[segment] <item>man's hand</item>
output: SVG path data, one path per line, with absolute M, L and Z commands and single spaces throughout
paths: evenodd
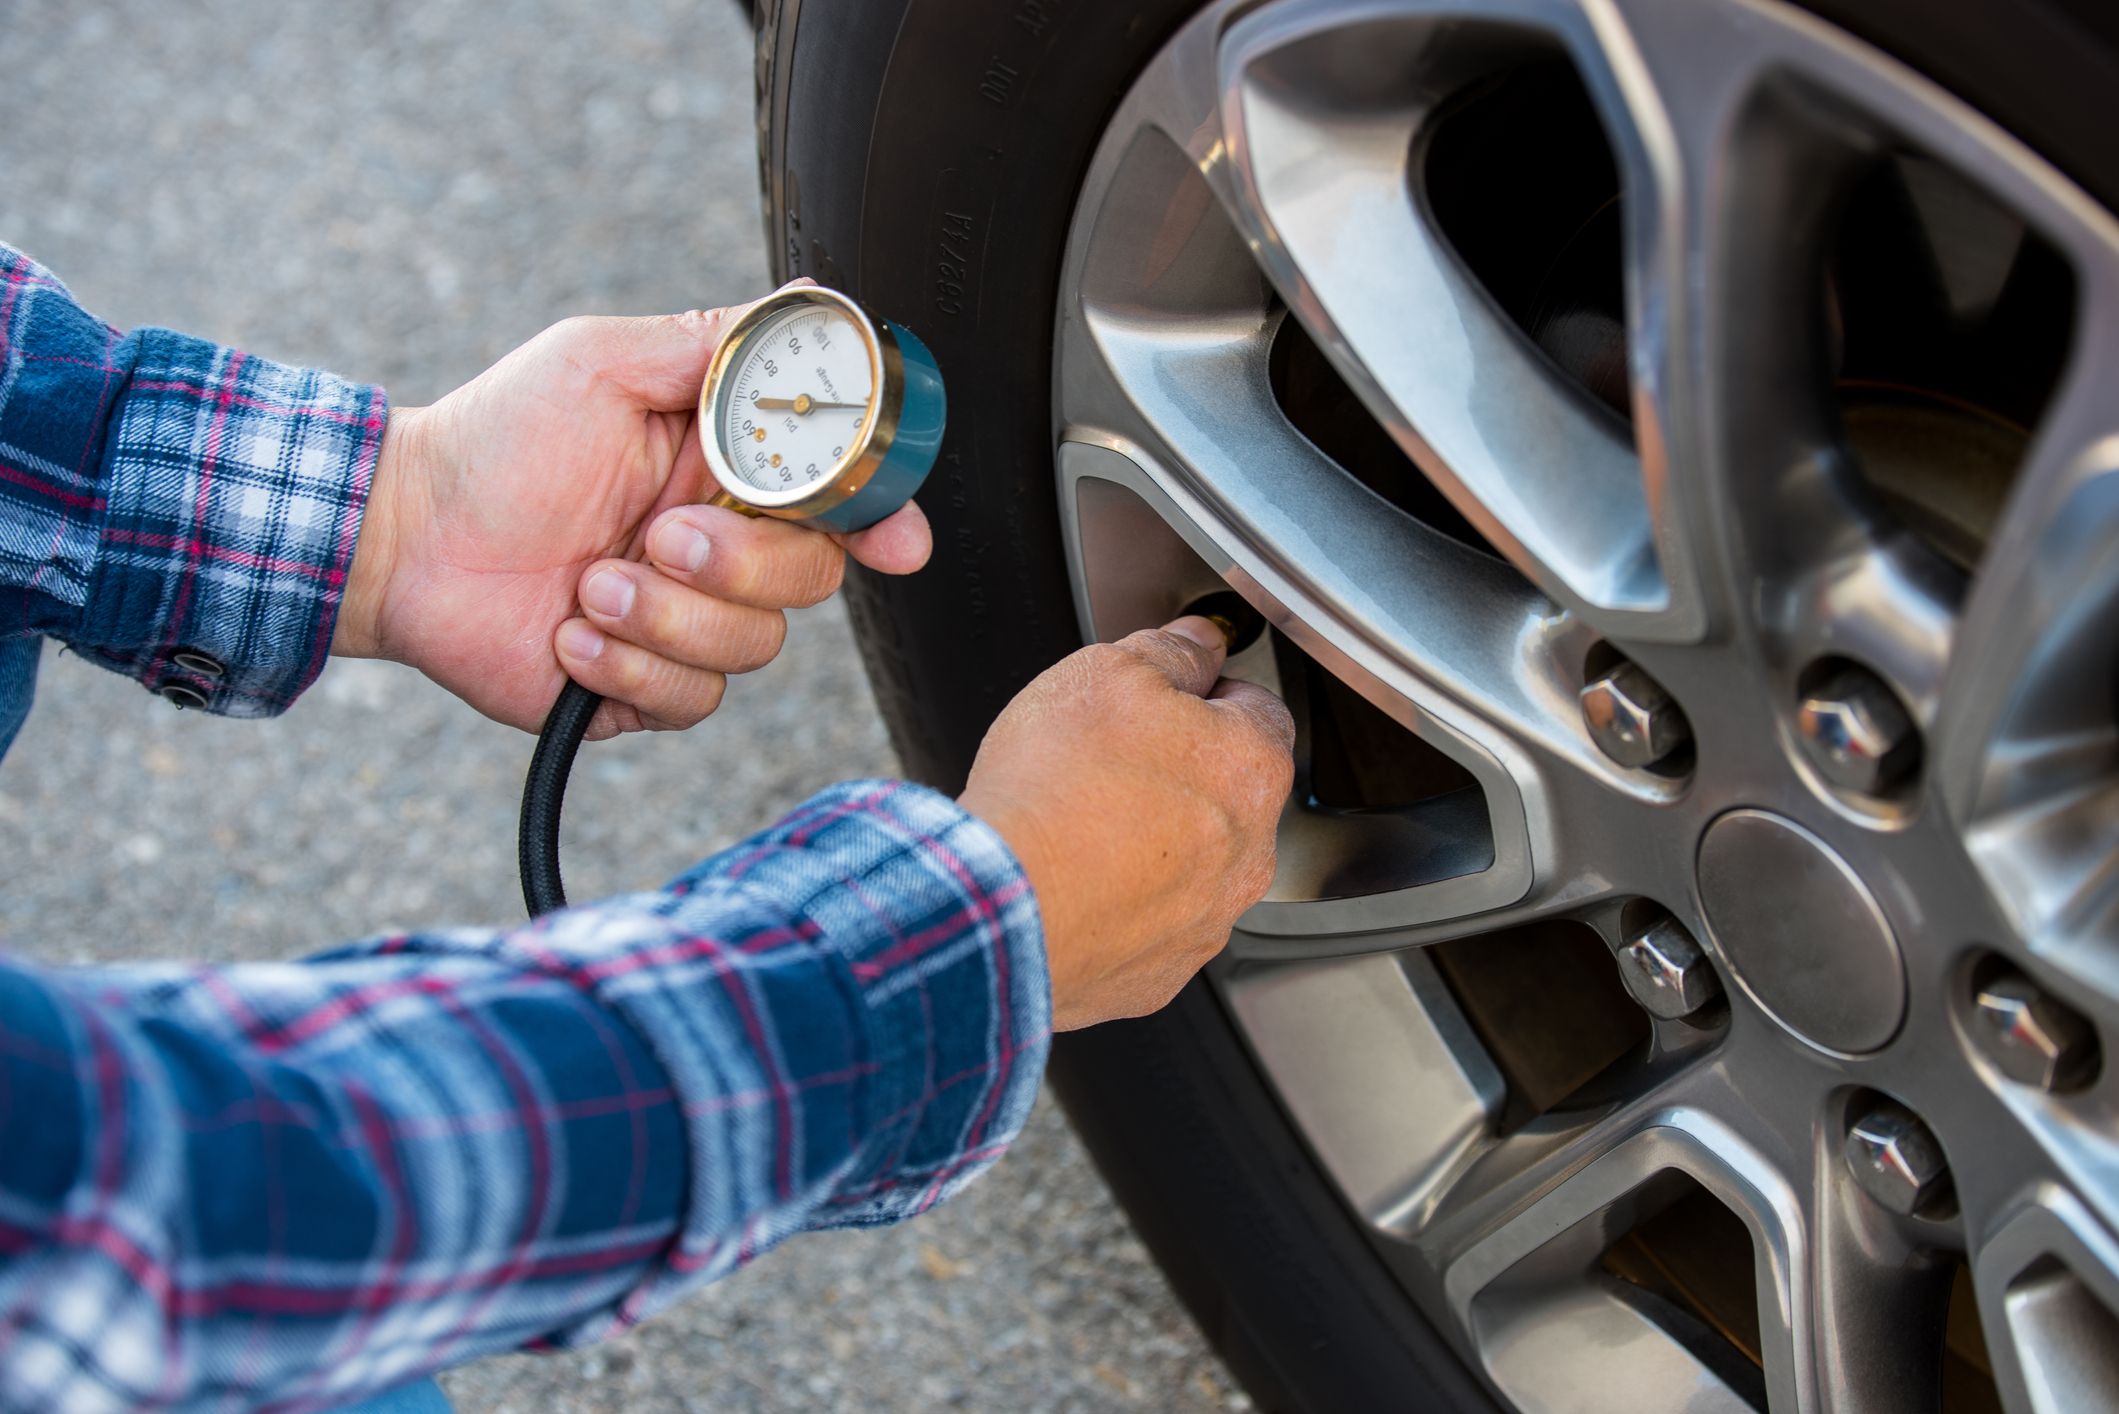
M 1292 782 L 1293 721 L 1284 705 L 1261 687 L 1217 679 L 1226 650 L 1220 631 L 1207 619 L 1194 617 L 1074 654 L 1038 678 L 997 718 L 980 749 L 961 803 L 999 831 L 1021 861 L 1039 897 L 1047 939 L 1056 1030 L 1155 1012 L 1222 948 L 1236 919 L 1266 892 L 1274 872 L 1275 822 Z
M 759 668 L 776 656 L 785 635 L 784 609 L 818 603 L 838 588 L 846 554 L 879 571 L 908 574 L 925 563 L 932 545 L 927 522 L 913 505 L 865 532 L 841 537 L 698 505 L 716 489 L 696 437 L 694 408 L 714 348 L 739 309 L 635 319 L 581 317 L 552 327 L 431 407 L 393 409 L 334 641 L 337 654 L 393 658 L 417 667 L 491 717 L 532 731 L 540 726 L 567 675 L 608 699 L 589 732 L 593 739 L 632 729 L 686 729 L 717 708 L 729 675 Z

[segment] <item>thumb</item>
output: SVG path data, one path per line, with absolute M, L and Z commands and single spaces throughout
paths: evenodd
M 576 356 L 610 385 L 646 409 L 667 412 L 690 410 L 696 404 L 710 362 L 727 328 L 749 306 L 633 318 L 593 317 L 570 321 L 565 327 L 581 344 Z
M 1193 614 L 1179 619 L 1160 630 L 1142 630 L 1122 640 L 1115 646 L 1151 666 L 1175 687 L 1194 696 L 1205 697 L 1214 689 L 1226 656 L 1227 641 L 1219 627 L 1210 620 Z
M 594 317 L 576 321 L 591 344 L 592 367 L 644 408 L 664 412 L 689 411 L 696 405 L 709 365 L 728 329 L 761 300 L 741 305 L 638 318 Z M 788 282 L 780 291 L 816 285 L 806 277 Z

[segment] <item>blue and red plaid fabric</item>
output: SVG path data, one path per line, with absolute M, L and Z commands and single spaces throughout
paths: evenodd
M 144 329 L 125 336 L 83 311 L 47 270 L 0 245 L 0 752 L 11 740 L 28 706 L 38 637 L 50 637 L 157 690 L 175 683 L 228 716 L 263 716 L 282 710 L 322 671 L 387 413 L 382 392 L 315 371 L 292 368 L 166 330 Z M 221 677 L 187 670 L 176 655 L 198 655 L 226 666 Z
M 780 824 L 655 892 L 572 910 L 521 928 L 397 935 L 290 964 L 45 970 L 0 960 L 0 1410 L 327 1409 L 492 1351 L 587 1342 L 622 1330 L 801 1231 L 892 1222 L 938 1203 L 992 1163 L 1029 1114 L 1049 1043 L 1048 984 L 1036 901 L 1002 840 L 944 796 L 904 783 L 860 782 L 825 791 Z M 122 338 L 82 313 L 44 271 L 0 246 L 0 716 L 32 686 L 20 649 L 49 634 L 160 687 L 184 648 L 224 662 L 223 679 L 183 676 L 227 713 L 280 709 L 321 669 L 384 413 L 379 393 L 152 330 Z

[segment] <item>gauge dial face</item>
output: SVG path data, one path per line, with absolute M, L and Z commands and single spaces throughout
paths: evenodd
M 725 376 L 716 418 L 718 438 L 729 468 L 750 487 L 776 498 L 793 496 L 832 479 L 846 459 L 857 452 L 868 429 L 876 392 L 873 358 L 868 333 L 843 310 L 827 303 L 801 303 L 770 317 L 750 335 Z

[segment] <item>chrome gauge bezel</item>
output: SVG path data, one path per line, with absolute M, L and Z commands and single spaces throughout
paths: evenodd
M 698 431 L 705 460 L 723 496 L 759 514 L 786 519 L 804 519 L 823 514 L 856 497 L 882 467 L 896 441 L 903 412 L 905 383 L 902 353 L 887 322 L 873 318 L 858 302 L 836 291 L 813 285 L 786 288 L 750 307 L 727 331 L 710 364 L 698 405 Z M 741 477 L 723 440 L 724 417 L 739 368 L 743 367 L 751 346 L 783 317 L 806 306 L 822 306 L 846 317 L 862 338 L 868 357 L 872 391 L 868 411 L 854 442 L 826 476 L 779 492 L 760 488 Z

